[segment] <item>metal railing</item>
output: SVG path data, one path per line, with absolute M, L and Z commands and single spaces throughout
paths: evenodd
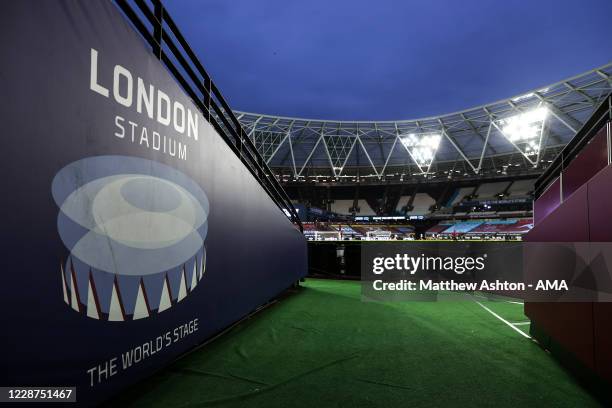
M 281 211 L 286 210 L 289 218 L 303 231 L 303 228 L 296 211 L 288 196 L 250 139 L 246 134 L 240 123 L 197 57 L 160 0 L 114 0 L 118 7 L 150 46 L 155 56 L 160 59 L 210 123 L 263 187 Z
M 553 181 L 568 167 L 571 162 L 584 148 L 597 133 L 612 120 L 612 94 L 609 94 L 600 104 L 595 110 L 591 116 L 571 140 L 537 180 L 535 184 L 534 194 L 536 199 L 542 195 Z M 607 150 L 608 148 L 608 164 L 610 164 L 611 154 L 611 144 L 610 135 L 608 131 Z

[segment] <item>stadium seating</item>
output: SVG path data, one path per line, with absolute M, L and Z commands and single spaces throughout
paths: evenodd
M 491 217 L 496 215 L 496 212 L 494 211 L 482 211 L 480 212 L 475 212 L 474 211 L 473 216 L 484 217 Z
M 406 234 L 413 233 L 414 231 L 414 227 L 408 226 L 400 226 L 398 227 L 394 227 L 395 231 L 401 234 Z
M 433 226 L 426 231 L 425 235 L 427 236 L 440 234 L 445 230 L 451 225 L 452 225 L 452 222 L 442 222 L 438 224 Z
M 350 226 L 345 224 L 333 224 L 335 225 L 331 225 L 331 229 L 341 232 L 342 236 L 355 237 L 357 237 L 363 235 Z
M 412 196 L 406 195 L 402 195 L 399 200 L 396 206 L 396 211 L 399 213 L 401 213 L 403 208 L 407 206 L 410 201 L 411 197 Z
M 345 215 L 349 215 L 354 212 L 350 210 L 353 208 L 354 200 L 348 199 L 336 199 L 331 204 L 331 211 L 335 213 Z M 359 208 L 359 212 L 355 211 L 356 214 L 368 216 L 371 215 L 375 215 L 375 211 L 373 210 L 365 199 L 358 199 L 357 202 L 357 208 Z
M 365 236 L 368 230 L 367 227 L 358 225 L 351 225 L 351 228 L 355 231 L 360 235 Z
M 513 182 L 510 186 L 508 192 L 508 198 L 511 198 L 528 196 L 534 189 L 535 179 L 529 179 L 527 180 L 518 180 Z
M 435 205 L 435 201 L 432 197 L 425 193 L 417 193 L 414 198 L 412 203 L 413 209 L 407 212 L 406 215 L 424 215 L 429 213 L 431 206 Z
M 533 219 L 522 219 L 517 221 L 514 223 L 508 224 L 503 227 L 501 232 L 508 234 L 525 234 L 530 231 L 533 227 Z
M 495 234 L 501 232 L 506 225 L 516 223 L 516 220 L 493 220 L 485 222 L 473 229 L 468 232 L 470 234 Z
M 521 217 L 531 215 L 532 206 L 529 194 L 533 189 L 533 180 L 521 180 L 517 181 L 490 182 L 479 185 L 476 181 L 473 185 L 463 186 L 441 183 L 400 186 L 363 185 L 335 186 L 299 188 L 294 186 L 289 188 L 290 197 L 300 196 L 299 202 L 307 208 L 329 208 L 330 215 L 318 213 L 306 218 L 312 220 L 348 221 L 348 217 L 355 216 L 431 216 L 437 219 L 445 219 L 459 217 L 473 218 L 492 217 Z M 351 211 L 355 205 L 360 211 Z M 355 202 L 355 196 L 360 198 Z M 336 214 L 341 216 L 336 220 Z M 498 195 L 504 193 L 503 198 Z
M 417 193 L 414 198 L 411 204 L 413 208 L 405 213 L 408 215 L 424 215 L 429 213 L 431 206 L 435 204 L 435 200 L 427 193 Z M 407 205 L 411 202 L 412 196 L 403 195 L 400 198 L 396 206 L 396 211 L 401 214 Z
M 449 226 L 443 233 L 448 234 L 456 233 L 460 234 L 467 233 L 481 224 L 482 224 L 482 221 L 472 220 L 468 220 L 466 221 L 462 221 L 455 224 Z
M 464 187 L 457 189 L 455 194 L 453 195 L 451 200 L 446 205 L 451 207 L 461 202 L 465 197 L 466 196 L 470 194 L 474 191 L 474 187 L 473 186 L 471 187 Z
M 476 235 L 495 235 L 499 236 L 514 235 L 521 235 L 527 233 L 533 226 L 533 221 L 531 218 L 519 219 L 514 218 L 510 219 L 503 219 L 479 221 L 478 220 L 462 221 L 455 222 L 449 221 L 442 222 L 428 229 L 425 236 L 437 234 L 440 235 L 447 235 L 455 233 L 459 234 Z
M 337 199 L 339 200 L 334 200 L 331 204 L 331 211 L 335 213 L 340 214 L 346 215 L 351 214 L 350 210 L 353 206 L 354 200 L 347 200 Z
M 302 224 L 303 226 L 303 230 L 306 231 L 313 231 L 317 230 L 317 227 L 315 225 L 315 223 L 307 223 L 307 222 Z
M 357 207 L 360 209 L 359 214 L 360 215 L 368 216 L 376 214 L 374 210 L 373 210 L 365 199 L 359 199 L 357 202 Z
M 498 211 L 497 214 L 500 217 L 505 218 L 522 216 L 526 215 L 526 211 L 518 210 L 516 211 Z
M 354 229 L 347 225 L 341 225 L 343 226 L 339 226 L 339 228 L 343 235 L 347 234 L 350 235 L 358 235 L 357 231 L 354 230 Z
M 510 218 L 506 219 L 471 220 L 465 221 L 443 221 L 429 228 L 425 233 L 426 238 L 439 235 L 446 236 L 457 234 L 469 236 L 492 236 L 503 237 L 515 235 L 522 235 L 528 232 L 533 226 L 533 220 L 530 218 Z M 355 224 L 304 223 L 304 234 L 310 237 L 314 236 L 315 231 L 324 233 L 337 232 L 341 232 L 343 238 L 364 238 L 370 233 L 375 232 L 382 233 L 387 232 L 395 236 L 406 237 L 415 232 L 415 227 L 411 225 Z
M 405 238 L 414 233 L 415 228 L 411 225 L 394 225 L 374 224 L 370 225 L 344 224 L 314 223 L 304 223 L 304 235 L 310 239 L 318 239 L 322 240 L 335 239 L 363 239 L 370 234 L 374 232 L 380 235 L 385 235 L 389 238 Z M 342 234 L 334 237 L 333 232 Z
M 497 199 L 499 195 L 505 191 L 509 184 L 509 182 L 497 182 L 493 183 L 485 183 L 480 185 L 476 191 L 476 195 L 479 200 L 493 199 Z

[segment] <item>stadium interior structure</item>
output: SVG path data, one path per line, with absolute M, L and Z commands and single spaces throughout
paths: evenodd
M 7 105 L 9 132 L 24 129 L 40 135 L 41 127 L 26 115 L 31 107 L 55 133 L 43 132 L 47 155 L 33 162 L 23 180 L 7 180 L 17 199 L 10 201 L 7 245 L 11 285 L 3 285 L 3 320 L 8 328 L 2 337 L 3 361 L 1 397 L 12 388 L 73 387 L 80 406 L 180 407 L 197 406 L 246 407 L 414 407 L 462 406 L 529 407 L 537 406 L 594 407 L 612 405 L 612 302 L 534 301 L 511 292 L 469 290 L 465 301 L 372 301 L 364 295 L 363 262 L 367 249 L 400 246 L 406 251 L 423 246 L 452 248 L 463 261 L 475 245 L 521 248 L 527 243 L 596 243 L 612 241 L 612 125 L 612 64 L 502 101 L 438 117 L 384 122 L 354 122 L 291 118 L 232 111 L 161 0 L 123 0 L 75 3 L 23 0 L 5 9 L 12 23 L 0 25 L 19 46 L 7 50 L 17 64 L 0 77 L 0 84 L 15 103 Z M 111 212 L 100 212 L 98 190 L 71 208 L 73 192 L 82 190 L 83 175 L 96 174 L 93 183 L 114 181 L 119 171 L 160 179 L 203 209 L 186 236 L 197 238 L 196 256 L 157 271 L 96 270 L 71 253 L 82 237 L 60 241 L 57 231 L 78 234 Z M 117 79 L 112 101 L 96 79 L 131 78 L 130 69 L 166 91 L 179 107 L 198 110 L 202 135 L 185 164 L 106 136 L 117 112 L 134 115 L 153 129 L 170 129 L 126 102 Z M 136 259 L 150 268 L 181 251 L 188 238 L 159 235 L 154 221 L 184 205 L 166 198 L 158 180 L 114 189 L 128 203 L 117 231 L 133 228 L 116 246 L 129 255 L 156 252 L 155 263 L 144 257 Z M 23 50 L 48 51 L 41 38 L 63 43 L 66 51 L 81 57 L 66 65 L 62 47 L 49 54 L 44 67 L 71 99 L 69 103 L 46 104 L 57 97 L 56 83 L 32 74 L 39 71 Z M 537 264 L 525 262 L 525 277 L 558 276 L 567 256 Z M 66 184 L 67 200 L 51 204 L 48 181 L 59 179 Z M 10 168 L 21 169 L 27 156 L 8 141 Z M 591 257 L 586 271 L 607 269 L 604 255 Z M 109 235 L 80 251 L 105 249 L 115 237 Z M 82 140 L 85 131 L 88 139 L 71 149 L 56 149 L 64 140 Z M 33 219 L 21 207 L 34 201 Z M 70 129 L 62 128 L 64 117 L 75 117 Z M 77 207 L 79 220 L 63 219 Z M 136 214 L 149 222 L 129 225 Z M 44 102 L 30 106 L 21 103 L 26 98 Z M 142 266 L 127 255 L 125 266 Z M 114 210 L 118 199 L 104 203 Z M 41 250 L 37 257 L 23 248 Z M 37 91 L 23 99 L 24 89 Z
M 338 239 L 360 239 L 371 236 L 363 223 L 378 224 L 381 235 L 399 238 L 444 238 L 459 235 L 503 238 L 518 237 L 529 230 L 535 182 L 582 127 L 594 110 L 612 90 L 612 63 L 565 80 L 496 102 L 454 113 L 420 119 L 378 122 L 321 120 L 235 112 L 248 135 L 286 190 L 299 210 L 302 221 L 307 223 L 305 233 L 312 239 L 334 239 L 334 234 L 316 233 L 332 230 L 340 232 Z

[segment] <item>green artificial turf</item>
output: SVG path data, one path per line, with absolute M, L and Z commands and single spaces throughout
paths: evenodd
M 142 407 L 402 407 L 586 407 L 599 405 L 553 359 L 534 342 L 518 333 L 475 302 L 406 302 L 378 303 L 361 301 L 359 281 L 308 280 L 299 291 L 240 325 L 214 342 L 180 360 L 161 372 L 115 399 L 108 405 Z M 481 303 L 509 322 L 526 322 L 522 305 L 479 298 Z M 520 330 L 528 332 L 529 325 L 523 325 Z

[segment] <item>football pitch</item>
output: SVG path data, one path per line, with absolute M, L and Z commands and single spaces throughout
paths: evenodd
M 308 279 L 299 290 L 237 326 L 213 342 L 181 359 L 159 373 L 111 401 L 108 406 L 157 407 L 363 407 L 396 407 L 479 406 L 506 407 L 527 406 L 586 407 L 600 405 L 569 374 L 529 337 L 529 324 L 520 302 L 493 301 L 477 296 L 473 301 L 441 302 L 361 302 L 360 282 Z

